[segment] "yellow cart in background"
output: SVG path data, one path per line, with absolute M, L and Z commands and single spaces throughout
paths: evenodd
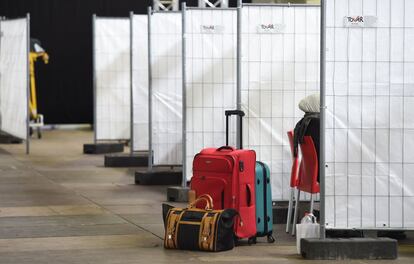
M 41 59 L 47 65 L 49 61 L 49 56 L 46 52 L 41 46 L 40 40 L 35 39 L 31 39 L 31 46 L 29 58 L 30 76 L 30 98 L 29 102 L 30 116 L 30 135 L 32 135 L 35 128 L 37 131 L 37 135 L 40 140 L 41 136 L 42 138 L 41 129 L 44 125 L 44 118 L 42 114 L 38 113 L 37 102 L 36 90 L 35 71 L 35 64 L 38 59 Z

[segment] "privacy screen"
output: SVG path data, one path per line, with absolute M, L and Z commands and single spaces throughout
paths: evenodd
M 132 79 L 133 85 L 133 133 L 132 137 L 133 143 L 133 151 L 144 150 L 148 150 L 148 131 L 149 133 L 148 124 L 149 126 L 148 117 L 148 15 L 134 15 L 132 18 L 132 51 L 132 63 L 133 75 Z
M 294 129 L 296 123 L 305 115 L 298 107 L 299 101 L 308 95 L 319 92 L 319 76 L 320 6 L 271 5 L 261 6 L 247 5 L 242 7 L 242 81 L 241 92 L 242 108 L 246 114 L 244 129 L 244 146 L 256 151 L 257 159 L 269 165 L 271 173 L 273 200 L 289 200 L 291 167 L 292 161 L 287 132 Z
M 22 19 L 4 20 L 0 20 L 0 130 L 18 138 L 27 139 L 28 97 L 28 49 L 27 45 L 29 36 L 27 31 L 28 25 L 28 20 L 24 18 Z
M 327 0 L 327 61 L 326 92 L 327 96 L 326 141 L 326 218 L 327 228 L 413 229 L 414 225 L 414 153 L 414 48 L 414 1 L 400 0 Z
M 130 77 L 130 20 L 126 18 L 96 18 L 94 25 L 94 72 L 96 80 L 95 91 L 95 131 L 97 140 L 125 140 L 130 139 L 130 96 L 131 92 Z
M 182 56 L 182 32 L 181 13 L 173 12 L 160 12 L 151 15 L 151 60 L 152 84 L 151 88 L 152 92 L 152 148 L 154 152 L 154 164 L 182 164 Z
M 186 60 L 187 66 L 186 91 L 186 135 L 187 139 L 186 148 L 186 175 L 189 180 L 192 175 L 192 162 L 195 154 L 207 147 L 217 147 L 225 145 L 225 110 L 236 109 L 236 99 L 237 95 L 236 86 L 237 26 L 237 13 L 235 9 L 190 9 L 186 10 Z M 235 146 L 234 141 L 229 144 Z M 231 132 L 235 132 L 234 128 Z

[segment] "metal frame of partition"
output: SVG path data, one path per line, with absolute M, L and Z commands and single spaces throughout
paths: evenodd
M 30 100 L 30 13 L 27 13 L 25 17 L 26 21 L 26 44 L 27 48 L 26 69 L 27 80 L 26 83 L 26 120 L 25 119 L 26 125 L 26 133 L 25 148 L 25 152 L 27 155 L 30 154 L 30 108 L 29 104 Z M 6 21 L 13 20 L 15 19 L 8 19 L 4 17 L 0 17 L 0 35 L 1 33 L 1 21 Z M 1 42 L 1 34 L 0 37 L 0 51 L 2 47 Z M 1 121 L 1 115 L 0 117 L 0 123 Z
M 148 14 L 148 168 L 151 172 L 153 165 L 153 156 L 152 135 L 152 70 L 151 63 L 152 65 L 151 54 L 152 54 L 151 47 L 152 42 L 151 41 L 151 24 L 152 8 L 150 5 L 147 10 L 148 11 L 147 16 Z
M 27 60 L 26 58 L 27 64 L 26 68 L 27 72 L 27 93 L 26 91 L 27 96 L 26 101 L 27 106 L 27 110 L 26 127 L 27 125 L 26 132 L 26 154 L 30 154 L 30 108 L 29 104 L 30 100 L 30 15 L 28 12 L 26 16 L 27 26 Z
M 187 117 L 187 112 L 186 110 L 187 106 L 186 99 L 187 95 L 186 90 L 187 88 L 186 83 L 187 79 L 186 72 L 187 68 L 186 61 L 186 8 L 186 2 L 183 2 L 181 7 L 182 17 L 182 99 L 182 139 L 182 178 L 181 185 L 183 188 L 187 187 L 187 177 L 186 173 L 187 167 L 186 161 L 187 149 L 187 138 L 186 134 L 187 128 L 186 129 L 187 123 L 186 119 Z
M 132 11 L 129 13 L 130 25 L 130 154 L 133 154 L 134 150 L 134 138 L 133 140 L 134 134 L 134 113 L 133 94 L 133 66 L 132 68 L 133 62 L 133 44 L 134 46 L 133 37 L 133 17 L 134 13 Z
M 216 7 L 227 8 L 229 5 L 228 0 L 217 0 L 213 1 L 209 0 L 198 0 L 198 7 L 203 8 L 218 8 Z
M 319 159 L 320 175 L 320 230 L 321 238 L 325 238 L 326 224 L 326 214 L 325 210 L 326 204 L 325 198 L 326 190 L 326 173 L 325 169 L 326 162 L 325 151 L 326 141 L 325 126 L 327 105 L 326 104 L 326 33 L 326 4 L 327 0 L 321 0 L 320 35 L 320 52 L 319 56 L 320 64 L 319 81 L 320 103 L 320 116 L 321 120 L 320 141 L 320 148 L 321 150 Z M 185 166 L 187 140 L 186 135 L 186 106 L 185 102 L 186 92 L 186 47 L 185 43 L 186 37 L 186 30 L 185 26 L 186 22 L 185 10 L 188 9 L 183 2 L 182 7 L 183 34 L 182 36 L 183 42 L 182 53 L 183 82 L 182 86 L 183 94 L 183 166 L 183 179 L 182 183 L 184 188 L 186 185 L 186 164 Z M 242 41 L 240 32 L 237 39 L 238 44 L 237 55 L 237 105 L 240 110 L 241 104 L 241 50 L 240 46 Z M 241 1 L 238 1 L 238 20 L 237 27 L 239 32 L 241 31 L 241 18 L 240 14 L 242 7 Z M 318 6 L 320 5 L 287 4 L 281 4 L 280 6 L 307 6 Z M 252 4 L 250 5 L 265 6 L 275 6 L 272 4 Z M 151 137 L 151 124 L 149 137 Z M 152 162 L 150 162 L 149 167 L 152 167 Z M 244 6 L 251 6 L 248 4 L 244 4 Z M 151 8 L 149 8 L 149 15 L 151 12 Z M 150 145 L 150 156 L 152 150 Z M 151 53 L 150 48 L 148 53 Z M 150 116 L 150 123 L 151 121 L 151 113 Z M 391 230 L 389 227 L 387 230 Z
M 179 5 L 179 0 L 153 0 L 153 10 L 158 11 L 178 11 Z
M 325 100 L 326 80 L 326 33 L 325 29 L 326 23 L 326 0 L 321 0 L 321 4 L 320 41 L 320 143 L 319 164 L 319 168 L 324 168 L 319 170 L 320 182 L 320 214 L 319 218 L 320 224 L 320 235 L 321 239 L 325 239 L 326 237 L 325 227 L 326 223 L 325 212 L 325 152 L 325 126 L 326 104 Z
M 96 98 L 97 94 L 96 69 L 96 53 L 95 55 L 96 45 L 95 37 L 96 31 L 96 14 L 93 14 L 92 17 L 92 52 L 93 50 L 92 59 L 92 63 L 93 71 L 92 69 L 93 78 L 92 76 L 93 86 L 93 106 L 94 104 L 93 111 L 93 118 L 94 138 L 94 144 L 97 144 L 97 135 L 96 131 L 97 127 L 96 128 L 97 120 L 97 116 L 96 118 L 97 112 L 97 102 Z
M 101 19 L 130 20 L 130 17 L 100 17 L 93 13 L 92 18 L 92 63 L 93 71 L 92 69 L 93 78 L 92 76 L 93 94 L 93 117 L 94 139 L 94 144 L 98 144 L 101 141 L 118 142 L 127 141 L 132 139 L 132 133 L 129 138 L 111 139 L 97 139 L 97 124 L 98 123 L 97 118 L 98 109 L 97 104 L 97 69 L 96 56 L 97 58 L 96 49 L 97 46 L 96 41 L 96 20 Z M 130 65 L 129 74 L 131 74 L 132 68 L 132 53 L 131 51 L 129 57 L 130 61 Z M 130 45 L 132 45 L 132 34 L 131 30 L 132 24 L 129 28 L 130 41 Z M 132 89 L 132 84 L 131 82 L 129 89 Z M 132 77 L 131 75 L 129 81 L 132 82 Z M 132 124 L 132 120 L 130 120 L 130 127 Z M 130 98 L 130 103 L 132 103 L 132 98 Z M 132 90 L 129 95 L 132 96 Z M 130 128 L 130 133 L 132 132 L 132 128 Z M 129 116 L 132 117 L 132 112 Z M 130 51 L 133 49 L 130 47 Z M 132 105 L 131 108 L 132 110 Z

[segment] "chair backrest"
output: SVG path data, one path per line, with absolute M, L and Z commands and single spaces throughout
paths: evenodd
M 289 140 L 291 150 L 292 160 L 291 178 L 290 181 L 290 187 L 295 187 L 298 185 L 298 181 L 299 163 L 299 158 L 294 156 L 294 136 L 293 131 L 288 131 L 287 133 Z
M 320 188 L 318 180 L 318 171 L 319 167 L 317 154 L 316 151 L 313 140 L 310 136 L 304 136 L 304 142 L 300 145 L 301 153 L 302 153 L 300 166 L 299 169 L 299 182 L 297 188 L 302 191 L 310 193 L 320 193 Z

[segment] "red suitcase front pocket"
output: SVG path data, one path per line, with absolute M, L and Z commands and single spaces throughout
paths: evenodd
M 200 175 L 192 178 L 191 183 L 191 189 L 196 191 L 196 197 L 206 194 L 210 195 L 213 199 L 213 208 L 216 210 L 220 209 L 224 209 L 224 202 L 225 197 L 226 181 L 221 178 L 211 177 L 207 177 Z M 203 201 L 197 204 L 197 208 L 204 208 L 206 204 Z
M 210 173 L 232 173 L 233 171 L 234 163 L 232 159 L 230 158 L 221 156 L 221 157 L 206 155 L 197 155 L 194 160 L 193 163 L 193 171 L 195 175 L 197 172 L 204 173 L 208 173 L 208 176 L 210 176 Z

